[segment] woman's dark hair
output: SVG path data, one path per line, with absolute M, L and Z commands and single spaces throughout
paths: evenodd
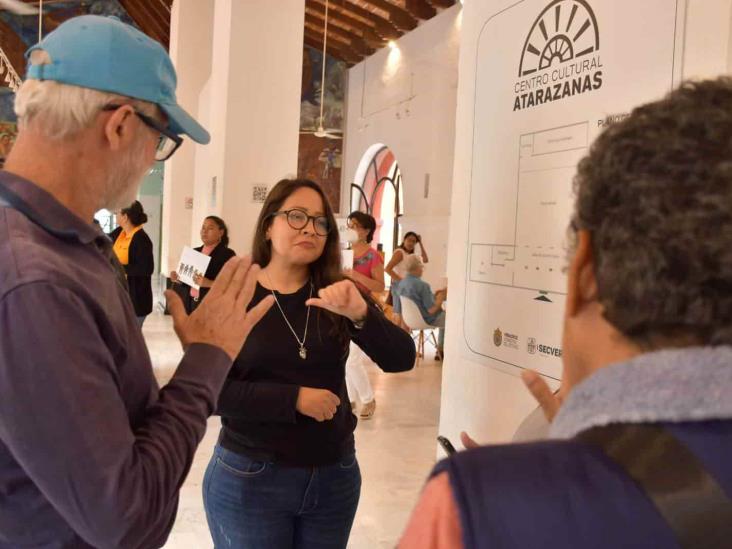
M 411 236 L 412 236 L 416 239 L 415 240 L 419 241 L 419 237 L 418 237 L 417 233 L 416 233 L 412 231 L 408 231 L 404 236 L 402 241 L 398 248 L 403 249 L 401 250 L 406 250 L 405 245 L 405 240 Z
M 307 179 L 283 179 L 278 182 L 268 194 L 258 219 L 252 246 L 252 261 L 263 268 L 268 265 L 272 258 L 271 242 L 266 236 L 269 228 L 273 222 L 275 213 L 279 211 L 286 200 L 296 191 L 303 188 L 310 188 L 319 195 L 323 204 L 324 214 L 328 221 L 329 230 L 323 252 L 319 258 L 310 265 L 310 274 L 316 293 L 317 291 L 343 279 L 340 245 L 335 217 L 331 206 L 322 188 L 316 183 Z M 323 310 L 318 309 L 318 314 L 322 313 L 328 315 L 336 328 L 336 336 L 344 341 L 348 336 L 348 326 L 345 318 Z
M 223 247 L 228 247 L 229 241 L 228 228 L 225 222 L 220 217 L 211 215 L 206 217 L 205 220 L 210 220 L 214 222 L 223 233 L 220 243 Z
M 354 219 L 358 222 L 360 226 L 368 230 L 368 234 L 366 238 L 366 242 L 370 244 L 373 239 L 374 233 L 376 229 L 376 222 L 373 216 L 363 212 L 359 211 L 355 211 L 348 215 L 348 219 Z
M 122 214 L 126 215 L 131 224 L 136 227 L 143 224 L 147 222 L 148 217 L 144 211 L 142 204 L 136 200 L 128 207 L 121 210 Z

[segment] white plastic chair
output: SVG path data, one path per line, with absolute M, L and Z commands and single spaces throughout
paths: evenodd
M 406 325 L 409 326 L 412 333 L 419 332 L 416 336 L 412 335 L 417 343 L 417 358 L 424 358 L 425 331 L 429 331 L 429 336 L 436 349 L 437 347 L 437 341 L 434 334 L 434 330 L 439 329 L 438 327 L 428 324 L 424 319 L 419 308 L 415 302 L 409 298 L 399 295 L 402 309 L 402 318 Z

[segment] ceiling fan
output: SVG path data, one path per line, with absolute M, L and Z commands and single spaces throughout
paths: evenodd
M 303 133 L 311 133 L 315 136 L 320 138 L 337 139 L 342 139 L 342 131 L 338 129 L 325 129 L 323 125 L 324 119 L 324 102 L 325 80 L 326 58 L 328 19 L 329 0 L 326 0 L 325 5 L 325 22 L 323 34 L 322 69 L 320 91 L 320 105 L 319 124 L 317 130 L 313 132 L 308 131 Z
M 17 15 L 35 15 L 39 13 L 38 9 L 20 0 L 0 0 L 0 9 L 4 9 Z

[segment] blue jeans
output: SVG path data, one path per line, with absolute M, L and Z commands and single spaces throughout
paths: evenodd
M 400 298 L 398 293 L 398 289 L 399 281 L 395 280 L 392 280 L 391 283 L 392 305 L 393 313 L 401 315 L 401 303 Z
M 439 332 L 438 343 L 438 349 L 442 352 L 444 348 L 445 333 L 446 315 L 446 311 L 441 311 L 433 317 L 432 321 L 427 321 L 432 325 L 440 328 Z
M 217 445 L 204 477 L 203 492 L 207 520 L 216 549 L 345 549 L 358 504 L 361 484 L 361 474 L 355 455 L 349 455 L 334 465 L 319 467 L 287 467 L 255 460 L 227 450 Z

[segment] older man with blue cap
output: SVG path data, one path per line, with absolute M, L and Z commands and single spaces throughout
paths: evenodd
M 159 547 L 165 542 L 175 517 L 179 492 L 229 369 L 253 325 L 271 305 L 271 299 L 246 312 L 259 269 L 246 258 L 234 258 L 225 266 L 205 301 L 189 318 L 179 299 L 169 295 L 176 331 L 186 351 L 171 382 L 160 391 L 153 375 L 150 359 L 109 240 L 92 224 L 94 211 L 127 206 L 133 201 L 142 178 L 156 160 L 167 160 L 182 143 L 184 134 L 200 144 L 209 142 L 209 134 L 176 103 L 176 73 L 164 48 L 137 30 L 112 18 L 85 16 L 67 21 L 28 52 L 29 72 L 14 101 L 21 131 L 0 175 L 0 547 Z

